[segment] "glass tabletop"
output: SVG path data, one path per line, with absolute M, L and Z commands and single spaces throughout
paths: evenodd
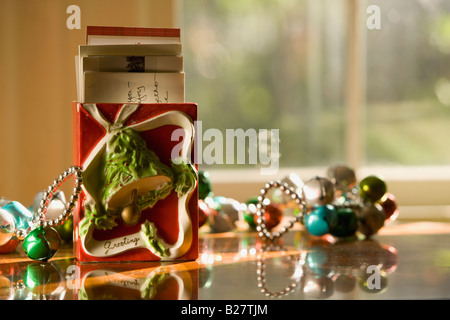
M 368 240 L 354 239 L 337 240 L 331 237 L 313 237 L 302 230 L 290 231 L 274 242 L 266 242 L 254 232 L 200 233 L 199 256 L 196 261 L 176 262 L 90 263 L 80 264 L 74 257 L 71 243 L 65 243 L 50 262 L 30 261 L 18 247 L 13 253 L 0 255 L 0 300 L 35 300 L 40 299 L 67 300 L 265 300 L 344 299 L 348 300 L 387 299 L 450 299 L 450 224 L 433 222 L 397 223 L 383 228 L 380 233 Z

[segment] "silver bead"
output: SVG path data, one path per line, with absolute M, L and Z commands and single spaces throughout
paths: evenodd
M 79 194 L 82 190 L 81 186 L 75 186 L 73 189 L 73 194 Z
M 62 175 L 64 179 L 68 179 L 71 175 L 70 170 L 65 170 L 67 171 L 64 171 Z
M 77 194 L 72 194 L 70 198 L 70 203 L 76 203 L 74 202 L 78 201 L 79 197 L 79 195 Z

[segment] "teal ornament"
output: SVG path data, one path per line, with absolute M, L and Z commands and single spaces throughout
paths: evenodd
M 207 197 L 211 197 L 213 196 L 213 192 L 210 180 L 210 176 L 208 172 L 203 171 L 199 171 L 198 174 L 198 185 L 199 199 L 205 200 Z
M 326 249 L 320 246 L 312 246 L 308 251 L 305 260 L 307 266 L 314 274 L 319 275 L 323 275 L 327 273 L 328 269 L 327 267 L 329 263 L 329 254 Z
M 16 228 L 19 229 L 28 229 L 31 225 L 31 223 L 33 219 L 33 213 L 19 202 L 15 201 L 10 201 L 10 202 L 3 206 L 2 209 L 5 210 L 11 214 L 14 219 Z
M 354 235 L 357 230 L 358 226 L 358 218 L 354 210 L 349 208 L 336 208 L 336 223 L 330 229 L 330 234 L 337 237 L 348 237 Z
M 1 246 L 7 243 L 11 239 L 14 234 L 15 228 L 15 222 L 13 216 L 7 211 L 1 208 L 0 211 L 0 246 Z
M 337 222 L 337 217 L 336 212 L 333 206 L 329 205 L 319 206 L 314 208 L 311 213 L 306 216 L 304 220 L 304 224 L 309 233 L 315 236 L 321 236 L 330 232 L 330 224 L 333 228 Z
M 381 199 L 387 192 L 387 188 L 386 184 L 384 180 L 376 176 L 368 176 L 361 181 L 359 185 L 359 190 L 361 198 L 365 201 L 375 202 Z
M 30 232 L 24 240 L 23 244 L 23 248 L 28 257 L 31 259 L 39 261 L 46 261 L 52 258 L 59 248 L 61 244 L 61 239 L 58 233 L 54 228 L 50 227 L 38 227 Z

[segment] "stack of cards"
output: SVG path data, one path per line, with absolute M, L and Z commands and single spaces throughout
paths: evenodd
M 87 38 L 86 45 L 79 45 L 79 53 L 76 57 L 76 70 L 78 102 L 87 103 L 184 103 L 184 78 L 182 49 L 179 29 L 164 28 L 98 27 L 87 27 Z

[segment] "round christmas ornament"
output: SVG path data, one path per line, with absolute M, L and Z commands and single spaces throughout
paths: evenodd
M 44 227 L 40 226 L 29 233 L 25 239 L 23 243 L 23 248 L 28 257 L 34 260 L 42 261 L 46 261 L 53 257 L 59 248 L 61 244 L 61 239 L 58 233 L 54 228 L 50 227 Z
M 213 209 L 212 209 L 206 204 L 204 200 L 200 199 L 198 200 L 199 216 L 199 227 L 203 226 L 207 221 L 210 214 Z
M 61 225 L 59 225 L 55 227 L 56 230 L 59 234 L 62 240 L 69 242 L 73 241 L 73 216 L 71 216 Z
M 230 219 L 227 215 L 217 210 L 213 209 L 208 216 L 208 223 L 212 232 L 215 233 L 230 232 L 233 228 L 233 224 Z
M 257 209 L 256 208 L 258 201 L 257 196 L 246 201 L 245 206 L 246 204 L 246 209 L 244 210 L 243 215 L 244 221 L 248 224 L 251 229 L 256 228 L 257 223 L 255 218 Z
M 381 198 L 379 202 L 385 213 L 385 218 L 392 221 L 396 219 L 398 215 L 398 205 L 396 199 L 394 195 L 388 192 Z
M 210 175 L 208 172 L 204 171 L 199 171 L 198 174 L 198 185 L 199 199 L 205 200 L 207 197 L 211 197 L 213 196 L 213 192 L 210 179 Z
M 317 176 L 306 182 L 302 189 L 304 201 L 305 201 L 307 205 L 325 205 L 330 203 L 333 199 L 335 191 L 335 188 L 333 184 L 329 179 L 322 177 Z
M 358 183 L 354 171 L 349 167 L 342 165 L 330 167 L 327 171 L 327 177 L 316 176 L 304 183 L 301 190 L 295 189 L 280 181 L 269 181 L 261 191 L 261 195 L 258 197 L 257 212 L 259 236 L 274 240 L 292 227 L 295 222 L 302 222 L 309 234 L 316 236 L 322 236 L 328 234 L 340 238 L 353 238 L 358 233 L 366 237 L 376 234 L 384 225 L 386 220 L 398 215 L 398 207 L 394 196 L 387 192 L 386 182 L 380 177 L 373 175 L 368 176 Z M 287 225 L 282 227 L 280 232 L 270 232 L 264 217 L 268 204 L 263 202 L 267 200 L 266 195 L 270 189 L 278 189 L 277 192 L 282 192 L 291 197 L 300 208 L 296 219 Z
M 9 242 L 9 241 L 14 235 L 15 226 L 15 222 L 13 217 L 8 211 L 1 209 L 0 210 L 0 246 L 4 245 Z
M 29 228 L 34 217 L 33 213 L 17 201 L 10 201 L 4 198 L 2 198 L 3 201 L 1 202 L 3 205 L 0 210 L 3 210 L 5 215 L 7 215 L 13 219 L 15 229 L 25 229 Z M 19 243 L 19 240 L 13 235 L 6 243 L 2 245 L 0 243 L 0 253 L 9 253 L 15 250 Z M 4 228 L 3 231 L 7 231 Z
M 30 224 L 33 218 L 33 216 L 32 212 L 25 207 L 20 203 L 16 201 L 10 201 L 1 208 L 2 209 L 8 211 L 12 216 L 15 222 L 15 227 L 19 229 L 27 228 L 30 227 Z
M 2 254 L 9 253 L 13 251 L 18 247 L 19 241 L 20 240 L 11 238 L 7 243 L 1 246 L 0 247 L 0 254 Z
M 280 224 L 283 215 L 279 205 L 278 205 L 274 203 L 269 203 L 271 204 L 266 205 L 264 211 L 264 215 L 265 227 L 269 230 L 273 229 L 275 227 Z M 254 215 L 254 223 L 257 224 L 257 220 L 260 218 L 256 215 Z
M 12 216 L 7 210 L 0 209 L 0 221 L 2 228 L 0 235 L 0 240 L 11 239 L 23 240 L 22 246 L 25 252 L 30 259 L 41 261 L 46 261 L 53 257 L 60 246 L 61 240 L 59 233 L 54 228 L 63 224 L 70 216 L 75 206 L 81 191 L 82 177 L 82 172 L 79 167 L 73 166 L 65 171 L 49 186 L 48 190 L 42 193 L 42 197 L 39 208 L 31 221 L 29 221 L 28 216 L 29 211 L 17 203 L 14 203 L 8 208 L 15 211 L 17 217 L 22 220 L 16 225 Z M 46 219 L 46 214 L 53 195 L 57 192 L 60 186 L 72 176 L 75 178 L 74 188 L 70 200 L 59 215 L 51 219 Z
M 336 165 L 329 168 L 328 167 L 327 174 L 328 177 L 334 185 L 336 190 L 340 192 L 341 194 L 349 191 L 355 187 L 357 181 L 356 176 L 354 170 L 344 165 Z
M 358 228 L 358 218 L 354 209 L 350 208 L 336 208 L 336 222 L 334 226 L 330 228 L 330 234 L 337 237 L 349 237 L 354 235 Z
M 228 216 L 229 219 L 232 224 L 235 224 L 238 220 L 242 220 L 241 216 L 244 206 L 239 202 L 238 201 L 231 198 L 221 197 L 223 196 L 213 197 L 214 207 L 214 209 L 218 211 L 222 214 Z
M 304 224 L 306 228 L 311 234 L 317 236 L 321 236 L 331 232 L 329 231 L 334 228 L 337 224 L 337 213 L 334 207 L 330 205 L 323 206 L 318 206 L 313 209 L 310 213 L 305 216 L 304 220 Z
M 359 211 L 359 222 L 358 231 L 365 235 L 365 236 L 369 236 L 377 233 L 384 225 L 386 217 L 386 213 L 385 213 L 380 205 L 376 204 L 377 205 L 365 206 Z
M 57 217 L 65 208 L 67 201 L 64 192 L 59 190 L 52 194 L 52 196 L 49 200 L 49 204 L 47 208 L 46 217 L 48 219 L 53 219 Z M 36 195 L 30 208 L 29 208 L 31 212 L 37 212 L 40 207 L 40 203 L 44 195 L 45 191 L 39 191 Z
M 387 192 L 387 188 L 386 184 L 382 178 L 372 175 L 365 178 L 361 181 L 359 185 L 360 189 L 360 195 L 363 201 L 375 202 L 381 199 Z

